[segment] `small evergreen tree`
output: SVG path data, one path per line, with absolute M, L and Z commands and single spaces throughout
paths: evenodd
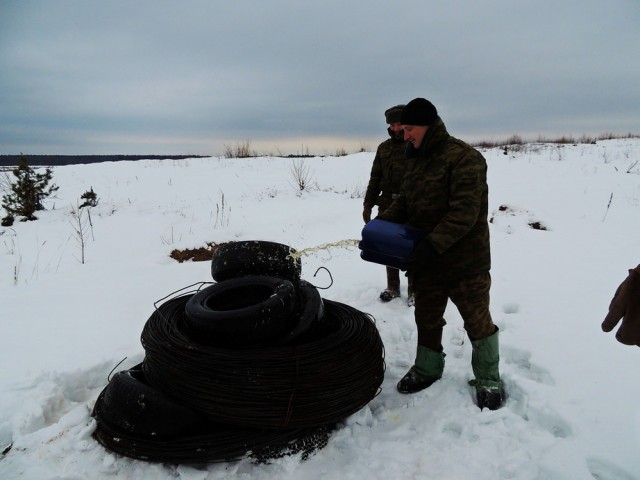
M 2 204 L 7 213 L 7 217 L 16 216 L 24 217 L 22 221 L 35 220 L 38 218 L 33 214 L 37 211 L 44 210 L 43 200 L 47 197 L 59 189 L 55 184 L 48 185 L 53 176 L 51 168 L 47 168 L 44 173 L 36 173 L 28 164 L 27 157 L 21 154 L 19 166 L 12 170 L 13 175 L 16 177 L 16 181 L 11 184 L 11 192 L 3 195 Z

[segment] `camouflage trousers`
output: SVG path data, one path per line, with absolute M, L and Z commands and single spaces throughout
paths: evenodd
M 488 271 L 480 274 L 465 278 L 452 280 L 437 279 L 420 273 L 412 275 L 415 298 L 415 318 L 418 334 L 418 344 L 436 351 L 442 351 L 442 330 L 446 323 L 443 317 L 449 298 L 455 304 L 464 322 L 464 328 L 471 340 L 477 340 L 490 336 L 496 331 L 496 327 L 492 320 L 489 309 L 489 294 L 491 283 L 491 278 Z
M 386 266 L 387 280 L 387 289 L 393 291 L 400 292 L 400 270 L 392 267 Z M 412 277 L 408 277 L 408 281 L 407 292 L 408 296 L 413 295 Z

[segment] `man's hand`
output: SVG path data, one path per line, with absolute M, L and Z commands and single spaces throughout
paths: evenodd
M 371 219 L 372 209 L 372 207 L 366 204 L 365 203 L 363 210 L 363 219 L 365 224 L 369 223 Z
M 602 323 L 601 327 L 604 332 L 610 332 L 622 319 L 622 323 L 616 334 L 616 339 L 624 344 L 640 346 L 640 265 L 634 269 L 629 271 L 629 275 L 619 286 L 614 295 L 609 307 L 609 311 Z

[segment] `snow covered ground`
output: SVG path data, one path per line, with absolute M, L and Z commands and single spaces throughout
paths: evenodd
M 279 158 L 226 159 L 222 158 L 125 162 L 55 167 L 53 180 L 60 188 L 38 220 L 0 229 L 0 449 L 0 478 L 52 480 L 119 479 L 437 479 L 442 480 L 561 479 L 640 480 L 640 349 L 623 345 L 599 329 L 615 289 L 640 259 L 640 139 L 617 139 L 577 145 L 529 144 L 516 151 L 488 150 L 493 268 L 492 314 L 501 331 L 501 371 L 510 397 L 499 411 L 481 411 L 473 404 L 473 392 L 469 385 L 471 348 L 455 306 L 447 309 L 444 342 L 447 355 L 444 378 L 425 391 L 410 396 L 397 393 L 394 385 L 412 363 L 417 342 L 412 310 L 402 298 L 385 305 L 377 299 L 385 281 L 384 267 L 360 260 L 358 248 L 346 247 L 312 251 L 303 257 L 303 278 L 320 287 L 330 285 L 329 276 L 318 267 L 328 268 L 335 282 L 320 295 L 374 315 L 385 346 L 387 368 L 381 393 L 369 405 L 347 419 L 331 437 L 328 445 L 305 461 L 294 455 L 264 465 L 250 461 L 191 466 L 147 463 L 118 456 L 104 449 L 90 436 L 96 424 L 89 414 L 113 367 L 129 368 L 144 358 L 139 335 L 157 300 L 192 283 L 211 281 L 209 262 L 178 263 L 169 257 L 171 250 L 235 240 L 266 240 L 285 243 L 299 250 L 360 237 L 362 199 L 374 153 L 359 153 L 343 157 L 307 158 L 303 162 L 313 179 L 311 188 L 299 192 L 290 169 L 302 160 Z M 99 205 L 91 209 L 92 226 L 84 251 L 85 264 L 70 212 L 90 187 L 99 195 Z

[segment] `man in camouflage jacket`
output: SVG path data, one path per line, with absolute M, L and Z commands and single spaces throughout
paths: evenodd
M 499 362 L 498 329 L 493 322 L 489 311 L 490 267 L 490 249 L 488 219 L 488 188 L 486 178 L 487 162 L 479 152 L 463 142 L 449 135 L 433 104 L 424 98 L 416 98 L 405 106 L 401 119 L 404 130 L 404 139 L 410 142 L 407 146 L 408 165 L 399 194 L 392 203 L 378 218 L 419 228 L 424 232 L 424 237 L 410 257 L 406 273 L 413 281 L 415 300 L 415 317 L 418 333 L 418 344 L 415 364 L 396 386 L 401 393 L 412 393 L 425 389 L 441 378 L 444 368 L 444 353 L 442 345 L 442 335 L 445 322 L 443 315 L 450 298 L 460 312 L 472 346 L 472 367 L 475 377 L 471 383 L 475 386 L 478 406 L 482 408 L 497 409 L 504 403 L 504 392 L 498 369 Z
M 378 213 L 384 212 L 391 204 L 394 197 L 398 195 L 407 165 L 405 154 L 406 143 L 403 138 L 404 132 L 400 122 L 400 118 L 404 105 L 397 105 L 386 110 L 385 115 L 386 121 L 389 126 L 387 131 L 390 137 L 378 146 L 371 170 L 370 177 L 363 204 L 363 219 L 365 224 L 370 221 L 373 207 L 378 205 Z M 384 303 L 400 296 L 400 277 L 398 269 L 386 266 L 387 278 L 387 288 L 380 293 L 380 298 Z M 408 294 L 408 304 L 413 305 L 413 296 L 411 283 L 409 281 Z

